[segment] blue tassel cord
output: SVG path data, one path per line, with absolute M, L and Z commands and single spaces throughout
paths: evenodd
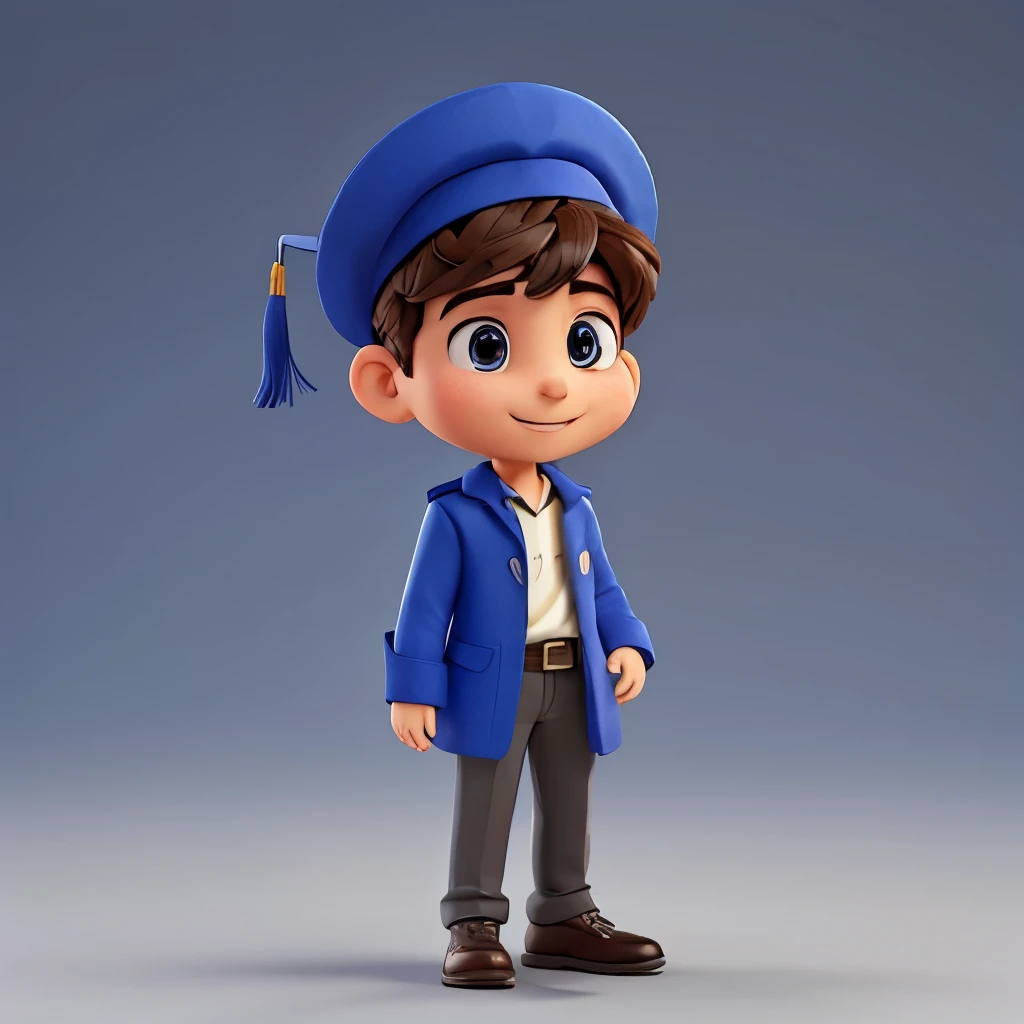
M 257 407 L 276 407 L 285 403 L 293 406 L 293 386 L 301 391 L 313 392 L 317 390 L 300 372 L 291 353 L 286 314 L 284 276 L 284 265 L 275 261 L 271 271 L 270 292 L 264 318 L 263 335 L 263 376 L 259 390 L 253 401 Z

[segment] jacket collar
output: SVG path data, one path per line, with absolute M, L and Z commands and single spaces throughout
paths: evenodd
M 466 472 L 462 478 L 462 490 L 466 495 L 484 501 L 501 514 L 501 510 L 506 509 L 505 499 L 511 492 L 493 469 L 492 464 L 486 460 Z M 591 495 L 591 489 L 585 486 L 578 484 L 561 471 L 552 463 L 543 463 L 538 466 L 539 470 L 549 477 L 566 511 L 576 504 L 580 499 Z
M 561 471 L 552 463 L 542 463 L 538 468 L 550 478 L 553 486 L 558 492 L 564 508 L 566 511 L 573 506 L 582 498 L 589 498 L 592 492 L 589 487 L 577 483 Z

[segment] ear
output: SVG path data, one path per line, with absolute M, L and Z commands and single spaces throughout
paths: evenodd
M 634 392 L 634 398 L 638 394 L 640 386 L 640 371 L 638 363 L 632 353 L 622 348 L 618 356 L 623 360 L 633 380 Z
M 392 423 L 402 423 L 413 419 L 414 415 L 397 387 L 396 378 L 402 371 L 394 357 L 382 344 L 369 344 L 360 348 L 354 356 L 349 373 L 350 387 L 356 399 L 363 408 L 381 420 Z

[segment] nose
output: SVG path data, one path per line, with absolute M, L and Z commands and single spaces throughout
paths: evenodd
M 563 377 L 549 377 L 542 380 L 539 385 L 539 392 L 541 396 L 556 400 L 564 399 L 567 395 L 567 386 Z

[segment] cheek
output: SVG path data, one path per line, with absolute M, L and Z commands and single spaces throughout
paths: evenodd
M 603 439 L 615 431 L 628 419 L 636 400 L 632 378 L 625 364 L 620 360 L 606 370 L 593 372 L 584 376 L 581 383 L 588 410 L 587 419 L 591 419 L 593 430 Z
M 492 374 L 470 373 L 450 366 L 438 368 L 426 390 L 424 407 L 417 412 L 417 419 L 435 435 L 459 447 L 472 449 L 486 442 L 489 435 L 501 425 L 496 421 L 504 418 L 505 373 Z

